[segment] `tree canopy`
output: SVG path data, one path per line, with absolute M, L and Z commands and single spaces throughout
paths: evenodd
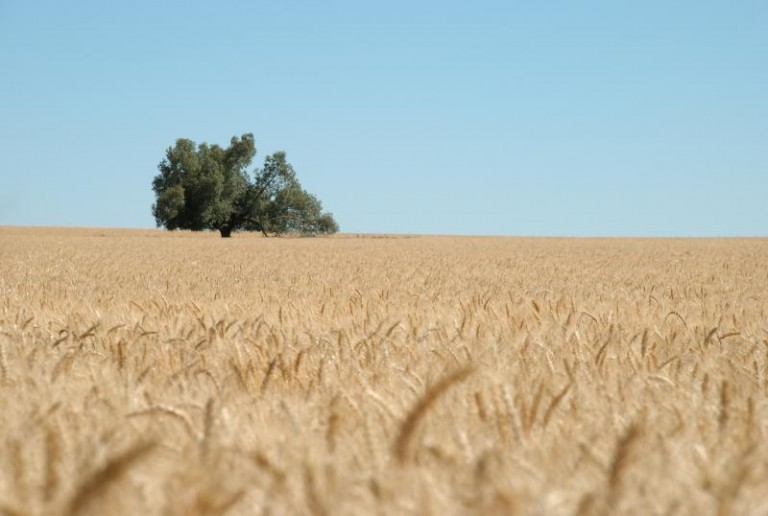
M 288 163 L 284 152 L 277 152 L 266 157 L 262 168 L 255 168 L 252 179 L 247 170 L 256 154 L 253 134 L 245 134 L 240 137 L 233 137 L 228 148 L 202 143 L 198 145 L 188 139 L 178 139 L 173 147 L 167 149 L 165 157 L 158 165 L 159 174 L 153 179 L 153 189 L 157 197 L 152 209 L 157 225 L 167 229 L 218 230 L 222 237 L 229 237 L 234 230 L 261 231 L 264 235 L 293 233 L 307 235 L 328 234 L 338 232 L 338 226 L 331 213 L 324 212 L 319 199 L 303 189 L 292 166 Z

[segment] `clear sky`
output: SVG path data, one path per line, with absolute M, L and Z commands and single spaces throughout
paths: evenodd
M 285 150 L 306 189 L 318 195 L 346 232 L 380 232 L 519 235 L 768 235 L 768 1 L 592 1 L 313 1 L 243 2 L 139 1 L 129 2 L 0 0 L 0 225 L 40 225 L 153 227 L 151 182 L 165 149 L 181 137 L 225 145 L 233 135 L 254 132 L 259 152 L 254 165 L 275 150 Z

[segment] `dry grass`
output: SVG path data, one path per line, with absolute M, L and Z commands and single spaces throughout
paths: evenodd
M 589 240 L 420 237 L 392 238 L 264 239 L 240 234 L 227 242 L 214 235 L 141 231 L 0 228 L 0 514 L 535 514 L 767 514 L 768 503 L 768 241 L 761 239 L 695 240 Z

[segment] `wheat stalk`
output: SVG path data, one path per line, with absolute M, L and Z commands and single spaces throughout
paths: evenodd
M 67 504 L 65 513 L 69 515 L 76 515 L 85 513 L 91 504 L 98 500 L 106 491 L 109 487 L 123 477 L 135 463 L 144 458 L 156 447 L 154 443 L 146 443 L 137 445 L 109 460 L 105 465 L 88 476 L 79 484 L 70 500 Z
M 393 445 L 393 452 L 396 458 L 400 463 L 404 463 L 408 459 L 409 453 L 409 446 L 419 423 L 426 413 L 447 390 L 454 385 L 467 379 L 474 370 L 471 366 L 452 372 L 444 377 L 428 389 L 421 398 L 417 401 L 401 424 L 396 438 Z
M 628 427 L 618 441 L 608 469 L 608 492 L 609 506 L 614 507 L 621 493 L 622 481 L 631 462 L 632 458 L 632 451 L 636 442 L 641 435 L 641 428 L 639 424 L 635 423 Z

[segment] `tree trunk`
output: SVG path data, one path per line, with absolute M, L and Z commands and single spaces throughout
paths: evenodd
M 219 228 L 220 234 L 222 238 L 230 238 L 232 230 L 230 226 L 223 226 Z

